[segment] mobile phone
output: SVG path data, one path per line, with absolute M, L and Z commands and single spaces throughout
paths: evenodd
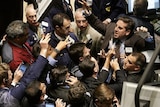
M 23 62 L 22 62 L 19 68 L 19 70 L 20 70 L 24 73 L 25 72 L 27 68 L 27 64 Z

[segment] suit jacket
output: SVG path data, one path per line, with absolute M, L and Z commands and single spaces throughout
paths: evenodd
M 61 50 L 61 52 L 57 55 L 55 59 L 59 61 L 55 64 L 58 65 L 64 65 L 68 67 L 71 62 L 71 58 L 69 57 L 68 48 L 67 46 L 65 49 Z M 55 48 L 60 41 L 55 35 L 53 32 L 51 35 L 51 41 L 50 39 L 49 43 L 53 48 Z M 76 42 L 78 42 L 78 40 L 76 36 L 75 37 L 74 33 L 69 33 L 70 37 Z
M 116 23 L 111 23 L 107 25 L 103 23 L 101 22 L 103 21 L 101 21 L 92 14 L 91 15 L 87 17 L 87 19 L 90 25 L 103 35 L 105 35 L 104 40 L 102 45 L 102 49 L 106 49 L 106 50 L 108 49 L 108 45 L 111 38 L 113 38 L 114 30 L 114 29 L 116 25 Z M 133 51 L 143 51 L 145 47 L 145 40 L 138 35 L 136 34 L 132 34 L 134 35 L 129 35 L 127 39 L 125 41 L 125 47 L 132 47 L 133 49 Z

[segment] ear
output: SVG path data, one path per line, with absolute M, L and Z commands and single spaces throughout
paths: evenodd
M 61 28 L 57 25 L 56 24 L 55 29 L 59 30 Z
M 137 65 L 134 70 L 137 71 L 141 70 L 140 69 L 140 66 L 138 65 Z
M 44 101 L 44 95 L 41 95 L 40 100 L 40 101 Z
M 127 30 L 126 32 L 126 36 L 128 36 L 131 32 L 131 30 Z
M 6 84 L 8 83 L 8 79 L 4 78 L 3 79 L 3 83 Z
M 83 57 L 79 57 L 79 60 L 80 62 L 83 61 L 84 58 Z

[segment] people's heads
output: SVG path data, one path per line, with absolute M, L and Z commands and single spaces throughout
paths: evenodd
M 114 98 L 115 94 L 116 93 L 112 90 L 114 89 L 112 89 L 104 83 L 100 84 L 94 91 L 93 95 L 93 99 L 94 103 L 98 106 L 96 107 L 112 107 L 112 102 Z
M 28 100 L 29 105 L 30 104 L 31 104 L 35 105 L 33 104 L 39 104 L 43 102 L 44 101 L 44 97 L 46 93 L 46 85 L 45 84 L 40 82 L 36 80 L 34 81 L 33 81 L 27 86 L 25 90 L 25 94 Z
M 7 40 L 11 41 L 19 45 L 22 45 L 27 41 L 29 32 L 28 31 L 28 25 L 22 21 L 20 20 L 14 20 L 16 21 L 12 21 L 8 26 L 6 30 L 7 36 L 6 35 Z
M 81 62 L 85 56 L 90 56 L 90 49 L 86 47 L 86 44 L 81 42 L 77 42 L 79 43 L 72 44 L 69 48 L 69 53 L 70 57 L 73 61 L 75 64 L 79 64 L 79 62 Z
M 28 23 L 33 26 L 37 27 L 39 24 L 37 21 L 37 12 L 34 8 L 33 4 L 29 4 L 26 8 L 25 13 L 26 11 L 26 18 Z
M 88 21 L 86 19 L 83 14 L 83 10 L 84 12 L 83 8 L 78 8 L 77 10 L 76 8 L 75 15 L 75 20 L 78 27 L 78 29 L 79 27 L 81 31 L 85 31 L 86 30 L 88 25 Z
M 116 26 L 114 30 L 114 38 L 118 38 L 121 39 L 125 38 L 133 33 L 135 25 L 134 21 L 130 18 L 126 16 L 121 16 L 120 18 L 119 16 L 117 23 L 116 21 Z
M 64 85 L 65 81 L 68 80 L 70 75 L 67 67 L 62 65 L 60 65 L 51 70 L 49 76 L 51 84 L 52 87 L 53 85 L 53 89 L 55 86 L 55 88 L 60 85 Z
M 148 0 L 135 0 L 134 3 L 133 10 L 133 14 L 135 14 L 137 16 L 142 16 L 147 12 L 148 4 Z
M 62 38 L 66 38 L 66 35 L 67 37 L 70 31 L 70 29 L 71 21 L 68 15 L 63 13 L 57 13 L 57 14 L 53 16 L 52 23 L 54 30 L 57 34 L 58 35 L 62 37 Z
M 126 58 L 124 60 L 123 69 L 125 69 L 127 71 L 139 71 L 143 69 L 146 64 L 146 58 L 144 54 L 136 52 L 131 53 L 130 55 L 126 56 Z
M 4 63 L 0 63 L 0 87 L 1 85 L 8 86 L 11 84 L 13 74 L 12 73 L 10 69 L 8 64 Z

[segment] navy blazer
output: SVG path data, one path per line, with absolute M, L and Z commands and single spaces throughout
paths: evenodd
M 55 64 L 58 65 L 64 65 L 68 67 L 71 62 L 71 58 L 69 57 L 68 48 L 67 46 L 66 48 L 65 48 L 62 50 L 61 51 L 57 56 L 55 59 L 59 61 Z M 55 48 L 60 41 L 55 35 L 53 32 L 51 35 L 51 41 L 50 39 L 49 43 L 53 48 Z M 74 33 L 69 33 L 70 37 L 76 41 L 74 42 L 78 42 L 79 41 L 75 35 Z

